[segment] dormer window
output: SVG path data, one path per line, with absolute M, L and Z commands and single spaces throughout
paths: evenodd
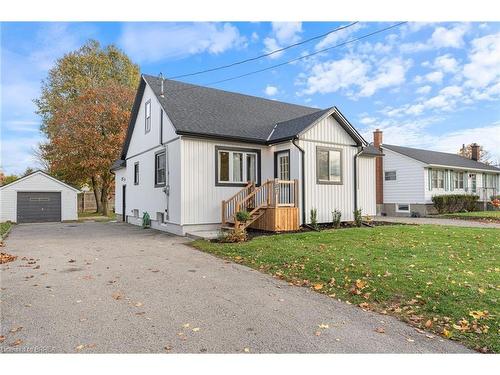
M 151 129 L 151 100 L 148 100 L 145 104 L 145 133 L 148 133 Z

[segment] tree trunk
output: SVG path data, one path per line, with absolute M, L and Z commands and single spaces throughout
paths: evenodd
M 101 190 L 98 184 L 98 180 L 96 176 L 92 176 L 91 179 L 92 187 L 96 203 L 96 207 L 97 207 L 96 211 L 99 213 L 100 212 L 102 212 L 102 206 L 101 199 L 102 193 L 101 195 Z
M 109 215 L 108 198 L 109 191 L 110 185 L 110 180 L 107 176 L 102 178 L 101 193 L 101 211 L 102 215 L 107 216 Z

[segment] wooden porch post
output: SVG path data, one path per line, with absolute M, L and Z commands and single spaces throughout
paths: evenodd
M 225 204 L 226 206 L 226 201 L 224 200 L 222 200 L 222 207 L 221 218 L 222 224 L 223 226 L 226 222 L 226 220 L 225 213 L 226 209 Z
M 273 189 L 274 189 L 273 193 L 274 199 L 274 207 L 276 207 L 278 206 L 279 198 L 279 184 L 278 179 L 275 179 L 274 182 Z
M 299 207 L 298 198 L 299 191 L 298 188 L 298 179 L 294 179 L 294 205 L 295 207 Z

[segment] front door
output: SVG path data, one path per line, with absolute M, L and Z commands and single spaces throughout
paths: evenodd
M 283 150 L 275 153 L 275 177 L 279 180 L 290 181 L 290 150 Z M 289 204 L 291 201 L 291 184 L 279 184 L 279 203 L 284 204 Z

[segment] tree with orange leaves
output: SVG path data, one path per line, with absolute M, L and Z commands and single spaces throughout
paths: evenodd
M 113 176 L 110 172 L 111 163 L 118 158 L 125 135 L 136 88 L 140 77 L 138 66 L 132 63 L 127 56 L 113 45 L 102 48 L 98 42 L 90 41 L 79 49 L 67 54 L 57 61 L 55 67 L 50 70 L 48 77 L 42 84 L 41 97 L 34 101 L 38 108 L 37 112 L 42 118 L 42 132 L 47 136 L 47 142 L 40 145 L 39 156 L 48 167 L 50 173 L 71 184 L 79 186 L 87 183 L 92 186 L 96 200 L 98 211 L 105 215 L 108 214 L 108 197 L 113 188 Z

